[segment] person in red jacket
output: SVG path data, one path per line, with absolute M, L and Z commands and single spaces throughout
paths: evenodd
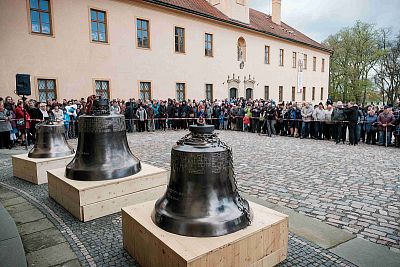
M 22 141 L 21 145 L 25 145 L 26 143 L 26 129 L 29 129 L 30 127 L 30 117 L 28 112 L 25 112 L 26 127 L 24 127 L 24 105 L 22 100 L 19 100 L 15 112 L 16 112 L 17 126 L 18 129 L 21 134 L 21 141 Z
M 243 117 L 243 125 L 244 129 L 242 130 L 246 131 L 250 131 L 250 119 L 248 115 L 249 114 L 245 114 L 245 117 Z

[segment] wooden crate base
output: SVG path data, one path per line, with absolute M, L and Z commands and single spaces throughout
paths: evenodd
M 159 198 L 166 190 L 166 185 L 168 178 L 168 174 L 166 170 L 142 163 L 142 170 L 138 173 L 134 175 L 118 179 L 102 181 L 77 181 L 69 179 L 64 176 L 65 168 L 62 168 L 48 171 L 48 182 L 49 196 L 52 198 L 77 218 L 82 221 L 88 221 L 120 211 L 123 207 Z
M 196 267 L 227 266 L 244 267 L 249 266 L 260 267 L 273 266 L 286 259 L 288 246 L 288 216 L 254 203 L 249 203 L 254 213 L 254 220 L 251 225 L 244 229 L 228 235 L 217 237 L 206 237 L 202 238 L 181 236 L 167 232 L 156 226 L 151 219 L 151 215 L 155 202 L 151 201 L 124 208 L 122 210 L 123 245 L 130 255 L 143 267 L 178 267 L 187 266 Z
M 12 155 L 13 175 L 16 177 L 30 182 L 36 184 L 40 184 L 47 183 L 47 171 L 53 169 L 61 168 L 64 167 L 73 159 L 74 155 L 64 157 L 48 158 L 29 158 L 27 154 L 22 154 L 18 155 Z

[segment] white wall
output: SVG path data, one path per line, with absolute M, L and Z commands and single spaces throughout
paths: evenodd
M 243 75 L 250 75 L 256 78 L 254 98 L 264 98 L 264 85 L 270 86 L 270 97 L 278 100 L 278 86 L 284 86 L 284 100 L 291 100 L 291 87 L 297 85 L 297 70 L 292 67 L 292 51 L 308 54 L 308 67 L 304 75 L 304 84 L 307 88 L 307 100 L 311 102 L 311 87 L 316 87 L 316 103 L 320 98 L 320 87 L 324 87 L 324 99 L 327 95 L 329 74 L 329 54 L 318 50 L 217 23 L 203 19 L 150 6 L 107 0 L 88 1 L 64 0 L 52 0 L 54 37 L 30 34 L 27 13 L 27 0 L 1 0 L 0 5 L 0 96 L 10 95 L 15 89 L 15 73 L 30 73 L 34 82 L 39 77 L 57 78 L 58 99 L 86 97 L 94 92 L 93 78 L 110 79 L 111 98 L 138 98 L 139 88 L 139 81 L 152 81 L 152 97 L 159 98 L 175 97 L 175 82 L 186 82 L 186 98 L 196 99 L 205 98 L 205 83 L 214 83 L 214 98 L 227 98 L 228 94 L 227 78 L 234 73 L 242 80 L 239 96 L 244 96 Z M 107 10 L 108 22 L 109 44 L 90 43 L 89 12 L 90 7 Z M 136 49 L 135 24 L 135 17 L 150 19 L 151 34 L 151 49 Z M 186 54 L 178 54 L 174 52 L 174 26 L 184 27 L 186 32 Z M 245 38 L 247 46 L 247 60 L 243 70 L 239 69 L 236 44 L 239 37 Z M 204 57 L 204 36 L 205 32 L 214 34 L 214 58 Z M 271 46 L 271 61 L 269 65 L 264 64 L 264 45 Z M 285 49 L 285 67 L 279 67 L 279 52 L 281 48 Z M 312 71 L 312 57 L 317 56 L 317 72 Z M 321 58 L 325 58 L 325 72 L 321 74 Z M 33 97 L 37 97 L 37 84 L 33 83 Z M 296 94 L 296 100 L 301 102 L 301 94 Z

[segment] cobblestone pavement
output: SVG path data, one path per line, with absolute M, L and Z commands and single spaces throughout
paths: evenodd
M 233 148 L 235 167 L 240 189 L 249 194 L 276 204 L 282 205 L 345 230 L 370 241 L 397 249 L 400 247 L 400 149 L 390 148 L 366 145 L 353 146 L 337 144 L 333 142 L 285 137 L 272 137 L 260 136 L 256 134 L 231 131 L 219 131 L 221 139 Z M 184 132 L 179 132 L 131 134 L 129 138 L 130 145 L 141 159 L 161 167 L 169 168 L 170 149 L 176 140 L 183 136 Z
M 221 138 L 233 147 L 239 186 L 245 192 L 263 199 L 286 206 L 339 227 L 354 231 L 359 224 L 363 227 L 356 231 L 363 237 L 370 238 L 374 241 L 387 241 L 386 245 L 399 247 L 399 173 L 396 169 L 395 160 L 389 158 L 384 161 L 379 161 L 389 149 L 363 146 L 353 147 L 322 142 L 279 137 L 271 138 L 254 134 L 234 132 L 220 132 Z M 122 249 L 121 218 L 119 213 L 111 215 L 85 223 L 79 222 L 55 202 L 48 197 L 47 185 L 38 186 L 12 177 L 11 160 L 9 156 L 0 154 L 0 186 L 4 186 L 15 191 L 40 209 L 56 226 L 64 234 L 83 266 L 135 266 L 135 261 Z M 145 162 L 169 169 L 171 146 L 186 133 L 182 131 L 161 132 L 138 134 L 129 134 L 128 139 L 133 152 Z M 297 236 L 290 234 L 288 259 L 280 266 L 355 266 L 340 257 Z M 398 155 L 399 151 L 391 148 L 390 153 Z M 365 235 L 372 231 L 378 231 L 374 236 Z M 76 140 L 69 140 L 71 144 L 76 145 Z M 384 167 L 378 169 L 379 164 Z M 294 160 L 295 155 L 299 160 Z

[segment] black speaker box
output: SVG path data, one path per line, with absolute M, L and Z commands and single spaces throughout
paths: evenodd
M 23 95 L 27 96 L 31 95 L 31 90 L 30 75 L 28 74 L 16 74 L 16 94 L 19 95 Z

